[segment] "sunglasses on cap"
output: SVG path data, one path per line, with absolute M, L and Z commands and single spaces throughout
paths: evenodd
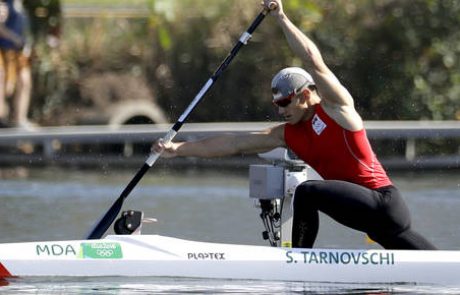
M 300 93 L 301 93 L 301 89 L 303 89 L 307 83 L 307 82 L 301 86 L 293 91 L 292 93 L 285 97 L 278 99 L 276 99 L 272 101 L 275 106 L 282 107 L 286 107 L 291 103 L 293 98 Z M 312 90 L 316 88 L 315 87 L 314 85 L 309 85 L 308 88 Z M 272 89 L 272 91 L 277 91 L 276 89 Z
M 294 92 L 288 96 L 277 100 L 274 100 L 273 103 L 275 106 L 282 107 L 287 107 L 292 101 L 292 97 L 293 99 L 296 95 L 296 93 Z

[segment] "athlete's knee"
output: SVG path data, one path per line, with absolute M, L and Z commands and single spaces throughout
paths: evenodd
M 321 181 L 310 180 L 312 181 L 306 181 L 297 186 L 294 197 L 294 208 L 301 206 L 306 203 L 314 203 L 316 197 L 318 192 L 318 186 L 320 182 Z
M 295 195 L 308 195 L 317 194 L 319 190 L 320 184 L 321 186 L 322 181 L 316 180 L 308 180 L 310 181 L 306 181 L 297 186 L 295 193 Z
M 370 238 L 379 244 L 386 249 L 399 250 L 436 250 L 437 248 L 429 241 L 418 233 L 414 231 L 410 228 L 396 234 L 394 233 L 390 233 L 374 235 L 370 233 L 368 234 Z
M 383 240 L 392 239 L 400 235 L 405 232 L 410 231 L 411 227 L 410 220 L 405 220 L 405 222 L 396 222 L 395 223 L 393 219 L 392 222 L 384 221 L 369 224 L 369 228 L 366 232 L 370 238 L 376 241 Z

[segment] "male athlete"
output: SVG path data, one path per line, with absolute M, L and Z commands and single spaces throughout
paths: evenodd
M 294 211 L 292 243 L 294 247 L 312 248 L 318 232 L 319 222 L 318 211 L 323 212 L 341 224 L 365 233 L 385 249 L 436 249 L 433 245 L 419 234 L 412 230 L 409 211 L 398 190 L 394 186 L 376 157 L 368 141 L 361 117 L 354 108 L 354 101 L 350 94 L 326 65 L 317 46 L 290 21 L 284 12 L 281 0 L 263 0 L 263 6 L 275 8 L 270 13 L 277 21 L 294 53 L 300 58 L 308 72 L 300 68 L 286 68 L 277 73 L 272 80 L 273 103 L 278 106 L 280 114 L 287 122 L 262 131 L 243 134 L 229 134 L 188 142 L 173 142 L 168 144 L 158 141 L 151 148 L 156 152 L 162 152 L 164 157 L 186 156 L 203 157 L 216 157 L 244 153 L 254 153 L 265 152 L 278 147 L 289 147 L 296 155 L 316 170 L 326 180 L 322 181 L 306 181 L 297 187 L 294 198 Z

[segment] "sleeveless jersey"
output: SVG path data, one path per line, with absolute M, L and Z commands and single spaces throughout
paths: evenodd
M 289 148 L 301 159 L 317 171 L 324 179 L 331 180 L 341 180 L 351 182 L 371 189 L 375 189 L 386 186 L 393 185 L 373 151 L 367 137 L 365 129 L 357 131 L 348 131 L 342 127 L 326 114 L 321 105 L 317 105 L 313 117 L 309 120 L 300 122 L 294 125 L 286 124 L 284 129 L 285 141 Z

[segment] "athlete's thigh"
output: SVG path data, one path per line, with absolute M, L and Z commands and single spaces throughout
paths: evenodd
M 320 211 L 328 215 L 337 221 L 350 227 L 360 230 L 367 231 L 370 225 L 375 223 L 380 207 L 380 202 L 379 193 L 375 191 L 353 183 L 335 180 L 326 180 L 322 181 L 309 181 L 303 184 L 307 186 L 306 193 L 302 198 L 306 198 L 305 201 Z

